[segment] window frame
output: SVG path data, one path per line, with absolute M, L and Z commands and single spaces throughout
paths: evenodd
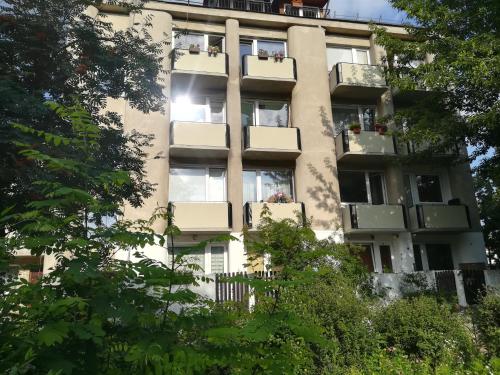
M 213 165 L 205 166 L 183 165 L 172 165 L 169 170 L 169 201 L 176 202 L 198 202 L 202 203 L 217 202 L 227 202 L 227 168 L 224 166 Z M 175 201 L 170 199 L 171 193 L 170 178 L 172 169 L 198 169 L 205 170 L 205 201 Z M 224 180 L 223 201 L 212 201 L 208 200 L 209 192 L 209 179 L 210 169 L 224 169 Z
M 361 47 L 349 46 L 331 44 L 327 44 L 326 47 L 327 62 L 327 66 L 329 65 L 328 60 L 328 49 L 337 49 L 350 50 L 352 59 L 352 64 L 368 65 L 372 65 L 370 53 L 370 48 Z M 358 62 L 357 51 L 362 51 L 367 53 L 367 64 L 361 64 Z M 333 64 L 331 70 L 340 62 L 336 62 L 338 63 Z
M 349 129 L 347 128 L 342 129 L 337 132 L 337 127 L 334 121 L 334 114 L 335 108 L 344 109 L 357 109 L 358 115 L 358 122 L 361 127 L 361 132 L 372 132 L 376 130 L 365 130 L 363 120 L 363 109 L 369 108 L 374 110 L 374 126 L 375 126 L 377 115 L 378 117 L 378 110 L 376 105 L 352 104 L 332 104 L 332 117 L 335 136 L 339 134 L 343 131 Z
M 440 205 L 447 204 L 446 202 L 451 199 L 450 196 L 451 196 L 449 186 L 445 184 L 446 177 L 448 176 L 441 172 L 432 172 L 424 171 L 420 173 L 403 173 L 409 176 L 410 184 L 411 195 L 413 200 L 413 205 L 423 204 L 434 205 Z M 422 202 L 419 195 L 417 181 L 417 177 L 422 175 L 428 175 L 437 176 L 439 179 L 439 185 L 441 192 L 442 201 L 438 202 Z
M 384 171 L 380 170 L 367 171 L 359 170 L 352 170 L 348 169 L 346 170 L 342 170 L 338 172 L 346 172 L 363 173 L 364 175 L 366 187 L 367 197 L 368 202 L 347 202 L 341 201 L 341 206 L 347 206 L 352 204 L 356 204 L 373 205 L 370 182 L 370 174 L 377 174 L 381 175 L 382 186 L 384 203 L 382 205 L 388 205 L 388 197 L 387 190 L 386 179 Z M 340 188 L 339 190 L 339 196 L 340 194 Z M 340 185 L 340 178 L 339 183 Z
M 256 172 L 256 181 L 255 179 L 256 187 L 256 202 L 263 202 L 262 193 L 262 178 L 261 173 L 268 171 L 291 171 L 291 197 L 293 202 L 296 202 L 295 191 L 295 181 L 294 170 L 291 168 L 243 168 L 243 172 L 247 171 Z M 248 202 L 243 202 L 244 204 Z M 243 179 L 243 173 L 242 176 Z
M 186 122 L 198 123 L 225 124 L 227 123 L 226 112 L 226 98 L 222 95 L 218 95 L 216 94 L 212 95 L 206 94 L 208 95 L 197 95 L 189 97 L 191 98 L 205 98 L 205 104 L 203 105 L 204 109 L 205 115 L 204 121 L 193 121 L 179 120 L 173 119 L 173 113 L 176 101 L 174 100 L 179 96 L 184 96 L 182 95 L 177 95 L 172 102 L 170 109 L 170 113 L 171 121 Z M 217 123 L 212 122 L 212 118 L 211 102 L 214 99 L 218 99 L 220 98 L 223 104 L 222 111 L 223 119 L 221 123 L 217 122 Z
M 224 34 L 210 33 L 205 33 L 200 31 L 190 30 L 186 30 L 188 34 L 198 35 L 202 35 L 204 38 L 204 43 L 206 47 L 206 49 L 201 49 L 201 51 L 208 51 L 208 47 L 209 45 L 208 41 L 210 36 L 213 36 L 222 38 L 221 43 L 222 47 L 220 52 L 225 54 L 225 45 L 226 39 Z M 178 28 L 173 30 L 172 31 L 172 42 L 174 49 L 186 49 L 182 48 L 176 47 L 176 42 L 177 38 L 176 35 L 180 33 L 182 34 L 182 31 Z
M 242 41 L 247 42 L 251 42 L 252 46 L 252 55 L 258 55 L 258 41 L 263 42 L 282 42 L 284 47 L 284 58 L 288 57 L 288 53 L 287 42 L 286 40 L 276 39 L 269 39 L 251 38 L 247 38 L 243 37 L 239 39 L 239 43 L 240 45 Z
M 224 268 L 223 273 L 229 272 L 229 260 L 228 243 L 223 243 L 215 242 L 206 245 L 203 250 L 204 257 L 204 261 L 203 274 L 212 274 L 212 261 L 211 257 L 212 253 L 212 247 L 223 247 L 224 249 L 223 260 L 224 258 Z M 192 247 L 196 245 L 196 243 L 188 242 L 177 242 L 174 247 L 177 248 L 183 248 Z M 170 247 L 167 247 L 167 260 L 171 256 Z M 166 265 L 170 268 L 170 263 Z M 199 275 L 203 273 L 198 273 L 194 273 Z
M 279 127 L 272 125 L 264 125 L 260 124 L 260 113 L 259 104 L 262 102 L 270 102 L 285 103 L 287 106 L 287 115 L 286 124 L 286 128 L 290 127 L 290 100 L 267 99 L 247 98 L 241 98 L 241 103 L 245 102 L 252 103 L 253 107 L 253 124 L 248 126 L 254 126 L 259 127 L 257 126 L 270 127 Z

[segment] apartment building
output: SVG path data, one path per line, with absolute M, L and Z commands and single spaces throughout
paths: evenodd
M 105 16 L 117 29 L 132 27 L 152 15 L 152 35 L 157 41 L 167 37 L 170 42 L 165 48 L 165 112 L 145 114 L 133 109 L 123 100 L 109 101 L 110 109 L 120 113 L 127 129 L 155 135 L 153 148 L 147 165 L 149 180 L 158 185 L 156 190 L 140 209 L 125 208 L 127 218 L 148 218 L 159 205 L 173 211 L 175 223 L 184 233 L 175 242 L 175 247 L 185 247 L 222 233 L 241 238 L 244 225 L 256 231 L 263 206 L 268 206 L 274 218 L 296 218 L 298 213 L 312 219 L 312 227 L 318 238 L 332 237 L 335 241 L 354 243 L 364 246 L 363 261 L 375 273 L 399 273 L 423 270 L 446 270 L 485 267 L 486 258 L 469 166 L 445 164 L 446 155 L 436 155 L 419 164 L 402 164 L 401 157 L 414 149 L 399 143 L 392 135 L 376 129 L 376 118 L 390 113 L 412 97 L 399 98 L 396 89 L 388 86 L 380 68 L 384 50 L 377 45 L 367 23 L 329 19 L 326 0 L 287 1 L 205 0 L 194 5 L 187 2 L 150 1 L 141 15 L 124 13 L 122 8 L 110 6 L 91 10 L 96 17 Z M 189 255 L 209 273 L 246 271 L 246 252 L 241 240 L 209 244 L 204 250 Z M 148 256 L 167 262 L 169 253 L 159 246 L 144 250 Z M 386 24 L 392 34 L 404 36 L 404 28 Z M 162 230 L 167 223 L 157 222 L 155 229 Z

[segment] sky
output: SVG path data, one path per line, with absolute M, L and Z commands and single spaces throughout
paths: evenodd
M 388 0 L 330 0 L 330 5 L 329 7 L 331 16 L 335 13 L 336 16 L 340 18 L 344 17 L 349 18 L 358 16 L 364 19 L 372 19 L 376 20 L 381 18 L 387 22 L 399 22 L 405 16 L 390 6 Z

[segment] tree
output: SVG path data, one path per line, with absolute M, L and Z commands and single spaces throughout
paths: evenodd
M 150 196 L 152 185 L 145 180 L 144 167 L 145 149 L 152 137 L 135 132 L 125 133 L 120 117 L 115 113 L 105 111 L 107 98 L 123 98 L 133 107 L 145 112 L 161 110 L 164 99 L 160 79 L 163 58 L 162 54 L 165 41 L 154 42 L 148 32 L 151 25 L 151 18 L 145 17 L 145 24 L 121 31 L 114 31 L 104 16 L 94 18 L 84 12 L 88 7 L 101 5 L 104 1 L 82 0 L 65 1 L 63 7 L 60 1 L 6 0 L 0 5 L 0 193 L 2 197 L 0 209 L 22 210 L 24 205 L 37 198 L 32 188 L 33 182 L 41 177 L 37 165 L 18 153 L 19 149 L 15 142 L 30 142 L 30 136 L 9 125 L 14 122 L 26 125 L 38 131 L 46 131 L 58 136 L 67 136 L 69 131 L 64 121 L 43 104 L 47 100 L 52 100 L 64 105 L 73 105 L 75 97 L 99 126 L 101 135 L 98 140 L 103 145 L 95 156 L 103 166 L 131 171 L 132 183 L 117 188 L 112 194 L 121 196 L 134 206 L 139 205 L 144 197 Z M 107 1 L 124 7 L 131 12 L 141 12 L 142 2 Z
M 494 252 L 499 250 L 496 244 L 492 247 L 492 239 L 497 235 L 490 230 L 500 227 L 498 217 L 490 214 L 489 207 L 498 207 L 499 201 L 496 192 L 500 184 L 500 156 L 498 152 L 500 144 L 500 39 L 498 29 L 500 22 L 500 3 L 493 0 L 478 1 L 456 0 L 439 1 L 431 0 L 391 0 L 390 4 L 397 9 L 406 13 L 412 22 L 405 27 L 409 37 L 401 38 L 392 35 L 383 27 L 373 27 L 377 42 L 387 50 L 388 54 L 384 62 L 388 83 L 399 91 L 401 105 L 396 106 L 394 119 L 397 125 L 406 127 L 406 132 L 401 136 L 405 140 L 412 140 L 418 143 L 432 144 L 437 152 L 453 147 L 456 143 L 466 141 L 473 151 L 471 158 L 480 158 L 477 168 L 478 180 L 485 183 L 482 188 L 496 193 L 489 195 L 488 206 L 481 204 L 483 219 L 488 218 L 484 229 L 486 241 Z M 404 96 L 409 94 L 413 99 L 404 103 Z M 480 200 L 485 198 L 484 191 L 478 192 Z M 421 154 L 426 157 L 428 149 Z

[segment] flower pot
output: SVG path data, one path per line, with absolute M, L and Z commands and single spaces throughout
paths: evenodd
M 189 53 L 194 54 L 199 54 L 200 52 L 200 47 L 198 46 L 190 46 L 189 49 Z
M 360 134 L 361 132 L 361 128 L 352 128 L 354 129 L 350 129 L 352 130 L 354 134 Z

